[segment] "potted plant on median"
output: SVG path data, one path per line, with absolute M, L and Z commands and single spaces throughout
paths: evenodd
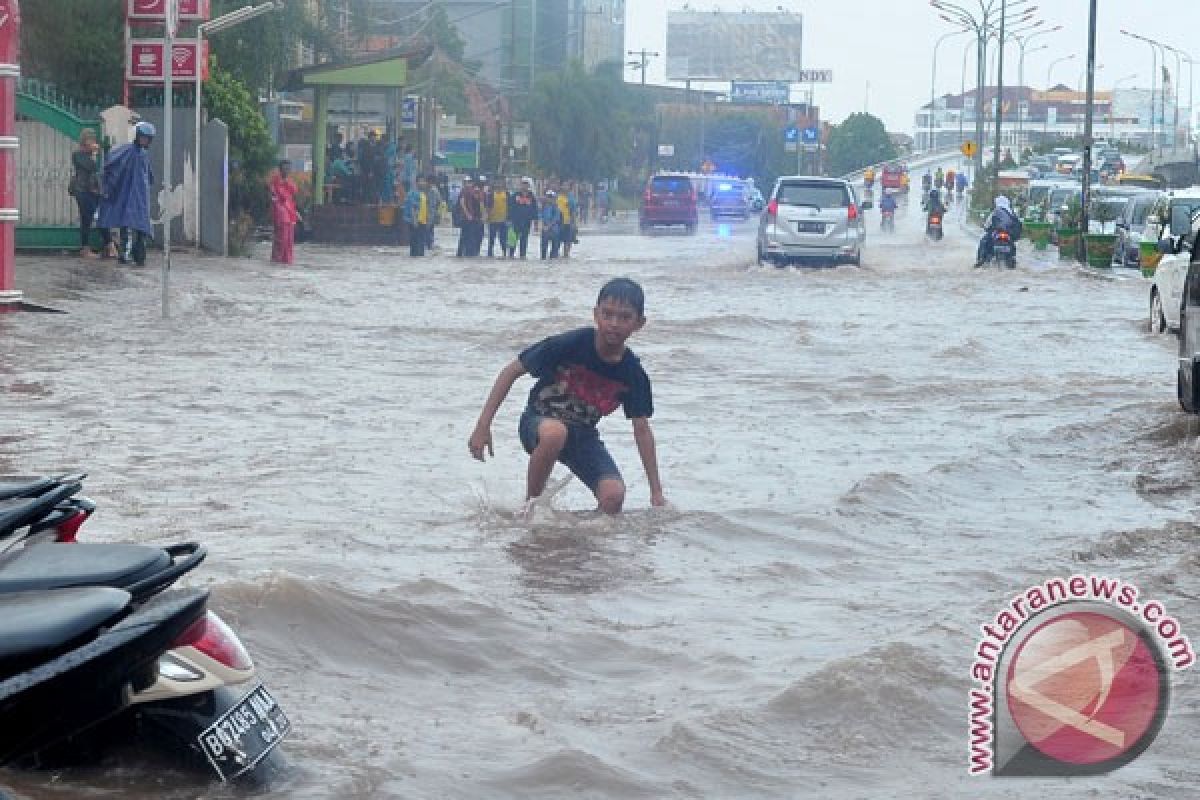
M 1115 220 L 1120 207 L 1117 203 L 1094 199 L 1089 204 L 1089 220 L 1097 224 L 1098 232 L 1089 231 L 1084 234 L 1087 262 L 1090 266 L 1098 268 L 1111 268 L 1116 239 L 1115 233 L 1106 233 L 1107 225 Z
M 1030 205 L 1027 209 L 1023 227 L 1026 234 L 1036 250 L 1046 250 L 1051 240 L 1052 224 L 1046 221 L 1048 199 L 1039 203 Z
M 1080 249 L 1081 240 L 1080 227 L 1082 220 L 1082 207 L 1080 199 L 1073 195 L 1068 201 L 1060 215 L 1057 234 L 1059 253 L 1060 259 L 1079 259 Z

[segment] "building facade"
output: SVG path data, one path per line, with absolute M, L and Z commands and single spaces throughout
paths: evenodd
M 440 0 L 439 4 L 465 44 L 464 59 L 479 64 L 478 78 L 504 92 L 526 92 L 541 73 L 560 69 L 572 60 L 579 60 L 589 69 L 602 62 L 623 59 L 626 0 Z M 371 28 L 401 38 L 421 34 L 427 24 L 429 3 L 425 0 L 372 0 Z
M 1093 100 L 1093 138 L 1148 146 L 1168 146 L 1189 142 L 1191 108 L 1179 107 L 1176 124 L 1175 96 L 1154 92 L 1152 110 L 1150 90 L 1132 88 L 1095 92 Z M 1084 128 L 1086 109 L 1086 94 L 1060 84 L 1045 91 L 1028 87 L 1004 87 L 1001 126 L 1001 147 L 1015 149 L 1035 146 L 1044 141 L 1081 136 Z M 917 147 L 922 150 L 957 146 L 976 137 L 976 125 L 981 113 L 984 123 L 984 148 L 994 145 L 997 107 L 995 86 L 958 95 L 944 95 L 922 106 L 915 117 Z

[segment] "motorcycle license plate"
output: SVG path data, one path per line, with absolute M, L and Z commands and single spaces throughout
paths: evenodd
M 800 233 L 812 233 L 823 234 L 825 231 L 825 227 L 824 223 L 816 222 L 801 221 L 797 223 L 797 231 Z
M 222 781 L 227 781 L 251 769 L 281 742 L 290 730 L 290 722 L 279 705 L 262 684 L 258 684 L 230 709 L 197 737 L 201 749 Z

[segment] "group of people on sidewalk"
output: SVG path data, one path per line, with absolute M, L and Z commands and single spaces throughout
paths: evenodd
M 452 201 L 452 222 L 459 230 L 456 257 L 480 257 L 487 241 L 486 257 L 527 259 L 529 237 L 536 227 L 540 232 L 540 255 L 542 259 L 569 258 L 572 247 L 578 240 L 579 203 L 574 184 L 568 181 L 560 189 L 548 188 L 539 202 L 531 177 L 524 177 L 516 190 L 510 192 L 501 179 L 491 182 L 484 178 L 468 181 Z M 406 195 L 402 215 L 410 230 L 410 256 L 423 256 L 433 244 L 433 230 L 440 221 L 441 195 L 435 182 L 424 176 L 419 176 L 415 189 Z
M 68 184 L 68 193 L 75 199 L 80 219 L 80 255 L 85 258 L 115 258 L 122 264 L 145 265 L 146 241 L 153 237 L 149 198 L 154 179 L 149 153 L 156 131 L 151 123 L 143 121 L 135 125 L 133 142 L 114 148 L 106 158 L 102 155 L 96 132 L 88 127 L 81 132 L 78 149 L 72 155 L 72 174 Z M 98 231 L 101 241 L 101 251 L 98 255 L 91 247 L 92 231 Z
M 146 240 L 154 236 L 150 214 L 150 194 L 154 179 L 148 151 L 156 132 L 152 124 L 142 121 L 135 127 L 133 143 L 114 148 L 104 160 L 94 130 L 84 129 L 79 148 L 73 155 L 69 193 L 75 198 L 80 214 L 81 256 L 88 258 L 98 257 L 90 246 L 93 228 L 99 230 L 105 257 L 116 258 L 122 263 L 145 264 Z M 539 200 L 531 178 L 524 177 L 515 191 L 509 191 L 501 178 L 491 183 L 485 178 L 468 181 L 452 202 L 452 218 L 459 231 L 457 257 L 480 257 L 486 237 L 488 257 L 528 259 L 528 238 L 535 229 L 540 230 L 540 258 L 545 259 L 569 258 L 574 244 L 578 243 L 578 228 L 582 215 L 579 188 L 574 182 L 550 182 Z M 410 231 L 410 256 L 419 257 L 431 249 L 445 203 L 434 177 L 415 174 L 406 189 L 401 214 Z M 300 219 L 296 202 L 297 187 L 291 178 L 291 162 L 283 159 L 267 181 L 273 227 L 272 262 L 293 264 L 295 228 Z

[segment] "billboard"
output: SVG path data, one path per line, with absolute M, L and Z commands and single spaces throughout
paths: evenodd
M 801 14 L 767 12 L 668 11 L 666 66 L 668 80 L 796 81 L 801 71 L 802 19 Z
M 789 83 L 785 81 L 732 81 L 730 99 L 733 103 L 750 104 L 768 104 L 787 105 L 789 101 Z

